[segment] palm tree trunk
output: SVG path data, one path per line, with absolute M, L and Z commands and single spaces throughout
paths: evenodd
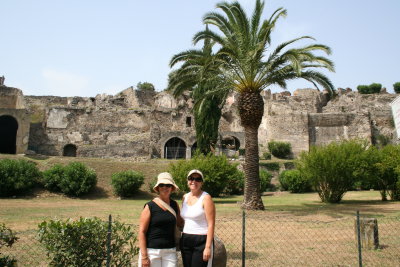
M 244 168 L 245 174 L 246 180 L 245 178 L 244 200 L 242 204 L 242 209 L 253 210 L 264 210 L 264 206 L 261 197 L 260 187 L 259 168 L 259 160 L 258 137 L 258 127 L 245 127 L 245 138 L 246 142 L 245 147 L 245 163 Z
M 263 210 L 264 206 L 261 197 L 259 171 L 259 160 L 258 137 L 258 129 L 262 119 L 264 110 L 264 104 L 263 99 L 259 92 L 255 91 L 242 92 L 239 96 L 238 103 L 239 114 L 241 119 L 241 124 L 245 130 L 245 166 L 244 164 L 245 178 L 244 201 L 242 204 L 242 209 L 259 210 Z

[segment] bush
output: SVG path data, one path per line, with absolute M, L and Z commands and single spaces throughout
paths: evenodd
M 69 196 L 80 196 L 87 193 L 95 187 L 97 183 L 97 176 L 95 172 L 91 169 L 87 167 L 82 163 L 78 162 L 72 162 L 66 166 L 64 166 L 57 164 L 52 167 L 44 172 L 43 176 L 42 183 L 44 187 L 51 191 L 59 192 L 60 191 L 65 194 Z
M 65 172 L 64 168 L 65 167 L 60 164 L 55 164 L 49 169 L 43 172 L 42 181 L 41 181 L 43 186 L 48 190 L 54 192 L 59 192 L 62 190 L 59 186 L 64 176 L 64 172 Z
M 332 143 L 324 147 L 311 147 L 309 152 L 303 152 L 300 156 L 299 160 L 296 161 L 296 165 L 301 174 L 301 176 L 310 181 L 311 185 L 318 193 L 323 202 L 335 203 L 340 202 L 344 194 L 353 187 L 354 183 L 358 180 L 359 169 L 362 164 L 362 156 L 366 149 L 366 144 L 358 141 L 344 141 L 340 143 Z
M 40 242 L 44 245 L 51 260 L 50 266 L 86 266 L 90 267 L 105 266 L 107 253 L 107 240 L 108 224 L 95 217 L 96 218 L 81 218 L 77 221 L 73 221 L 69 219 L 64 221 L 60 220 L 55 220 L 45 221 L 39 224 L 38 236 Z M 134 245 L 136 241 L 136 235 L 131 226 L 127 226 L 117 221 L 113 221 L 111 231 L 112 231 L 110 252 L 111 258 L 111 266 L 131 266 L 134 256 L 138 253 L 138 249 Z
M 144 182 L 144 176 L 142 173 L 133 171 L 131 170 L 127 170 L 129 171 L 125 171 L 112 174 L 112 181 L 111 183 L 114 189 L 115 194 L 122 197 L 131 197 L 135 195 L 138 191 L 141 186 Z
M 2 159 L 0 162 L 0 197 L 7 197 L 16 195 L 20 195 L 28 192 L 37 184 L 41 174 L 36 165 L 32 162 L 24 160 Z
M 380 150 L 376 150 L 379 158 L 378 163 L 375 164 L 378 170 L 377 181 L 378 186 L 381 191 L 382 200 L 386 200 L 386 194 L 388 193 L 392 201 L 393 200 L 400 200 L 400 187 L 397 186 L 399 180 L 400 180 L 399 176 L 400 160 L 400 145 L 387 145 Z
M 294 193 L 301 193 L 310 192 L 311 190 L 311 185 L 310 183 L 305 177 L 301 176 L 300 171 L 296 170 L 285 170 L 280 174 L 279 179 L 281 187 L 285 190 Z
M 236 176 L 234 179 L 236 180 L 231 180 L 229 184 L 228 183 L 227 188 L 226 192 L 232 195 L 238 195 L 243 194 L 245 181 L 244 180 L 244 175 L 240 175 L 242 176 Z M 260 180 L 260 192 L 270 191 L 274 189 L 274 186 L 271 184 L 272 174 L 267 171 L 263 170 L 260 170 L 259 176 Z
M 78 197 L 89 192 L 96 186 L 97 182 L 97 176 L 94 170 L 87 167 L 82 163 L 78 162 L 73 162 L 64 167 L 64 179 L 61 180 L 59 185 L 61 189 L 61 191 L 67 195 L 72 196 L 76 196 Z
M 245 149 L 243 148 L 239 148 L 238 152 L 239 150 L 239 156 L 245 156 Z
M 260 170 L 259 174 L 260 180 L 260 192 L 264 192 L 269 190 L 267 189 L 272 189 L 271 181 L 272 177 L 272 174 L 269 172 L 264 170 Z
M 155 91 L 155 88 L 153 84 L 148 82 L 139 82 L 137 85 L 137 89 L 141 91 Z
M 204 182 L 203 189 L 208 192 L 212 196 L 217 196 L 223 194 L 223 193 L 230 194 L 234 191 L 236 187 L 240 187 L 240 183 L 243 173 L 237 169 L 237 164 L 230 164 L 225 155 L 216 156 L 210 153 L 206 155 L 199 154 L 194 156 L 191 160 L 181 160 L 174 164 L 171 164 L 168 171 L 172 174 L 176 183 L 182 191 L 187 190 L 187 175 L 190 170 L 195 169 L 199 169 L 204 174 Z
M 266 160 L 270 160 L 271 158 L 271 153 L 269 152 L 264 152 L 263 154 L 263 158 Z
M 278 158 L 289 158 L 291 154 L 291 144 L 286 142 L 271 141 L 269 142 L 268 143 L 268 148 L 272 155 Z
M 396 93 L 400 93 L 400 82 L 397 82 L 393 84 L 393 88 L 395 92 Z
M 378 83 L 373 83 L 369 85 L 361 85 L 357 86 L 357 89 L 360 94 L 373 94 L 380 93 L 381 89 L 382 89 L 382 85 Z
M 4 223 L 0 223 L 0 249 L 5 246 L 8 247 L 12 247 L 13 244 L 19 239 L 13 232 L 10 228 L 6 227 Z M 0 252 L 0 266 L 8 267 L 12 267 L 16 266 L 16 264 L 17 260 L 12 257 L 8 256 L 2 256 Z
M 278 171 L 280 170 L 280 166 L 278 162 L 261 162 L 260 161 L 259 166 L 265 168 L 270 171 Z

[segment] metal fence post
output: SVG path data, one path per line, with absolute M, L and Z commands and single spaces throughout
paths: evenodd
M 245 249 L 245 229 L 246 231 L 245 223 L 245 219 L 246 213 L 245 215 L 245 210 L 243 210 L 242 215 L 242 267 L 245 267 L 245 258 L 246 254 Z
M 360 218 L 358 209 L 356 214 L 357 220 L 357 233 L 358 253 L 359 267 L 362 267 L 362 252 L 361 241 L 360 224 Z
M 110 253 L 111 241 L 112 221 L 112 217 L 110 213 L 109 218 L 108 228 L 107 237 L 107 257 L 106 266 L 109 267 L 110 265 L 111 256 Z

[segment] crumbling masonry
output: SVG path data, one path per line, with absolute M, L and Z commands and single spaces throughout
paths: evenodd
M 193 116 L 191 110 L 193 103 L 187 95 L 175 100 L 168 92 L 138 91 L 131 87 L 115 95 L 99 95 L 90 98 L 78 97 L 34 96 L 24 96 L 21 90 L 5 86 L 3 77 L 0 87 L 0 153 L 37 153 L 47 155 L 56 155 L 90 157 L 127 157 L 142 160 L 152 158 L 190 158 L 196 146 Z M 397 95 L 385 93 L 362 95 L 352 91 L 339 89 L 338 94 L 331 100 L 327 93 L 312 89 L 299 89 L 292 94 L 285 92 L 273 94 L 268 90 L 263 92 L 265 106 L 264 117 L 259 130 L 260 152 L 265 151 L 269 140 L 291 142 L 294 155 L 308 150 L 311 145 L 320 145 L 342 139 L 361 138 L 373 143 L 383 139 L 392 140 L 396 138 L 390 104 Z M 240 148 L 244 148 L 244 135 L 235 106 L 235 94 L 227 99 L 220 124 L 221 148 L 225 153 L 233 154 Z

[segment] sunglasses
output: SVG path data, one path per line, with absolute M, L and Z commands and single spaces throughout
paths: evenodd
M 189 177 L 188 180 L 189 181 L 203 182 L 203 179 L 200 177 Z
M 174 186 L 171 184 L 159 184 L 158 187 L 165 187 L 170 188 Z

